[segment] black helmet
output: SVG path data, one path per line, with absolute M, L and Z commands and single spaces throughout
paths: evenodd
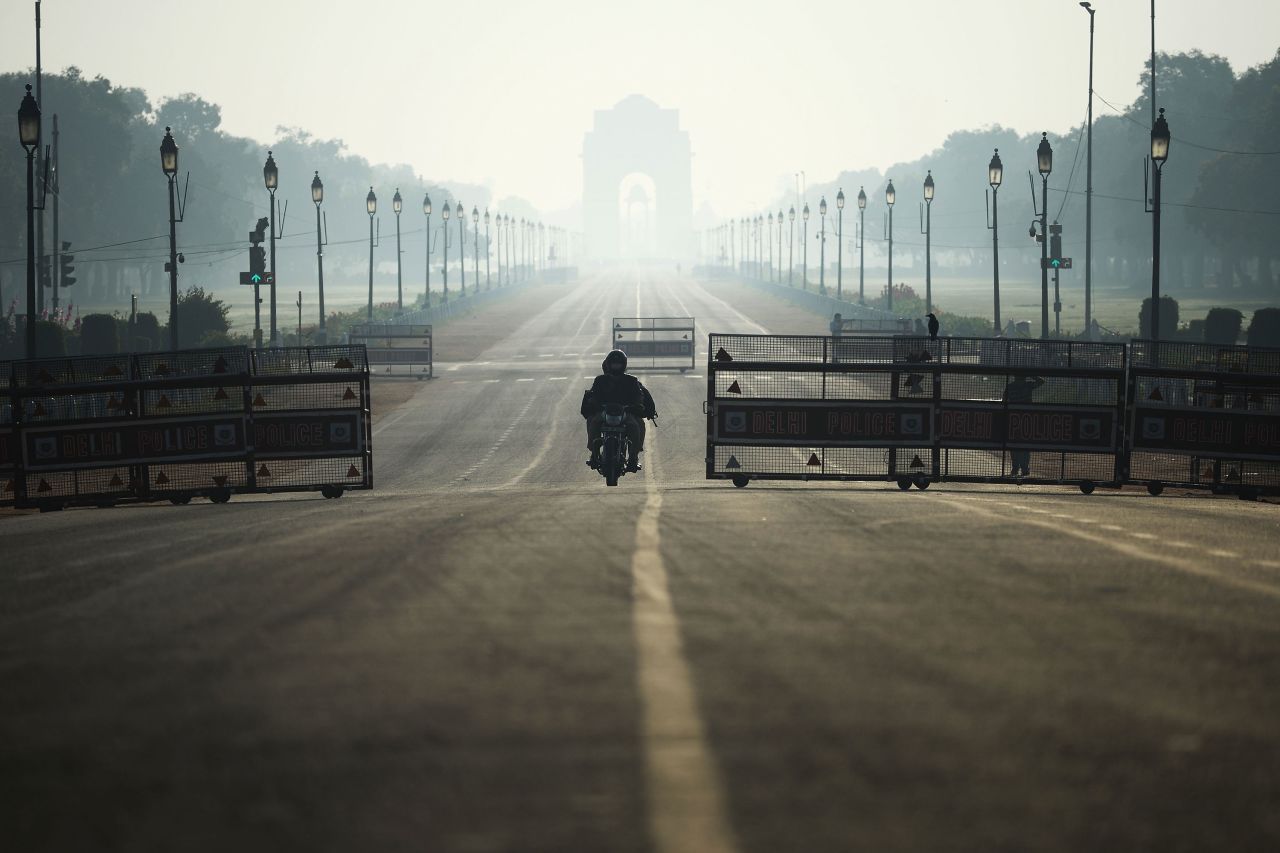
M 602 372 L 606 374 L 610 373 L 609 366 L 610 362 L 617 362 L 621 364 L 624 373 L 627 366 L 627 357 L 626 353 L 619 349 L 614 349 L 607 354 L 601 365 Z

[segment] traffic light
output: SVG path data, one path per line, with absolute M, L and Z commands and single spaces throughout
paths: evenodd
M 250 273 L 260 275 L 265 273 L 265 266 L 266 262 L 265 253 L 265 249 L 259 245 L 253 245 L 249 251 L 249 269 Z
M 1052 258 L 1060 258 L 1063 256 L 1062 247 L 1062 238 L 1060 234 L 1051 234 L 1050 241 L 1050 249 L 1049 253 Z
M 38 282 L 41 287 L 52 287 L 51 272 L 51 256 L 46 254 L 41 256 L 38 260 L 37 277 Z
M 60 268 L 59 279 L 60 287 L 68 287 L 76 284 L 76 279 L 73 275 L 74 269 L 72 262 L 75 256 L 67 253 L 71 246 L 70 241 L 62 241 L 62 252 L 59 256 L 59 264 Z

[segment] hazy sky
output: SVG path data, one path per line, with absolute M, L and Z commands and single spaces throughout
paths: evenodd
M 222 106 L 227 131 L 269 141 L 276 125 L 300 126 L 321 137 L 342 137 L 351 150 L 376 161 L 407 162 L 429 177 L 486 182 L 498 197 L 521 194 L 545 210 L 569 206 L 581 196 L 581 141 L 594 112 L 636 92 L 679 110 L 694 147 L 695 205 L 709 200 L 724 215 L 757 209 L 800 169 L 813 181 L 830 180 L 841 168 L 884 167 L 931 151 L 952 130 L 998 123 L 1023 131 L 1062 131 L 1083 120 L 1087 98 L 1088 17 L 1075 0 L 927 0 L 764 2 L 753 0 L 563 0 L 470 2 L 278 0 L 268 3 L 239 0 L 46 0 L 43 5 L 45 69 L 71 66 L 146 90 L 153 99 L 192 90 Z M 1157 47 L 1170 52 L 1196 48 L 1226 56 L 1238 71 L 1271 58 L 1280 44 L 1280 3 L 1275 0 L 1158 0 Z M 1133 101 L 1149 44 L 1149 0 L 1097 0 L 1096 90 L 1118 106 Z M 33 4 L 27 0 L 0 2 L 0 63 L 10 70 L 34 65 Z M 283 187 L 293 167 L 281 163 Z M 296 165 L 304 184 L 309 167 Z

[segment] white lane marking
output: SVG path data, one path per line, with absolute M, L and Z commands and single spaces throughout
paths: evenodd
M 542 353 L 537 357 L 542 358 L 555 357 L 556 353 Z
M 533 378 L 519 378 L 514 381 L 519 382 L 532 382 L 536 380 Z
M 957 508 L 998 520 L 1003 523 L 1014 522 L 1042 527 L 1052 532 L 1077 538 L 1118 552 L 1132 558 L 1163 564 L 1187 574 L 1225 585 L 1280 599 L 1280 587 L 1235 576 L 1214 568 L 1201 559 L 1177 556 L 1145 544 L 1129 543 L 1112 536 L 1100 535 L 1074 527 L 1061 525 L 1054 521 L 1026 516 L 1000 514 L 980 506 L 982 501 L 957 499 L 941 494 L 935 499 L 950 503 Z
M 554 376 L 552 377 L 548 377 L 546 381 L 563 381 L 568 379 L 570 377 L 564 376 Z
M 528 400 L 523 408 L 494 443 L 478 461 L 453 481 L 456 486 L 469 479 L 473 473 L 488 462 L 509 437 L 528 412 L 537 398 L 536 394 Z
M 1121 526 L 1108 524 L 1103 524 L 1105 525 L 1101 525 L 1101 529 L 1111 531 L 1122 531 L 1123 529 Z
M 1165 540 L 1161 543 L 1166 547 L 1184 549 L 1195 547 L 1190 543 L 1173 540 Z
M 1213 549 L 1206 552 L 1211 556 L 1223 558 L 1230 558 L 1232 559 L 1240 557 L 1239 553 L 1223 549 Z
M 648 815 L 651 834 L 657 849 L 663 853 L 729 853 L 736 849 L 725 811 L 723 785 L 709 751 L 704 724 L 699 714 L 691 672 L 683 654 L 678 618 L 672 602 L 668 577 L 660 549 L 660 517 L 663 497 L 657 487 L 653 439 L 648 444 L 647 499 L 636 526 L 636 541 L 631 563 L 633 586 L 633 628 L 637 653 L 637 681 L 642 704 Z
M 1254 559 L 1253 563 L 1267 568 L 1280 569 L 1280 561 L 1264 559 Z
M 485 384 L 489 384 L 500 383 L 503 379 L 487 379 L 481 381 Z
M 1130 535 L 1134 538 L 1145 540 L 1153 540 L 1157 538 L 1154 534 L 1147 533 L 1143 532 L 1132 532 Z

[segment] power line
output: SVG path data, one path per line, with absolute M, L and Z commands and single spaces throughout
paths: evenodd
M 1274 151 L 1243 151 L 1226 149 L 1198 144 L 1180 136 L 1176 138 L 1179 145 L 1186 145 L 1193 148 L 1218 153 L 1242 156 L 1280 156 L 1280 150 Z M 1147 125 L 1136 120 L 1126 112 L 1112 104 L 1095 90 L 1095 96 L 1124 119 L 1144 129 L 1149 129 Z

